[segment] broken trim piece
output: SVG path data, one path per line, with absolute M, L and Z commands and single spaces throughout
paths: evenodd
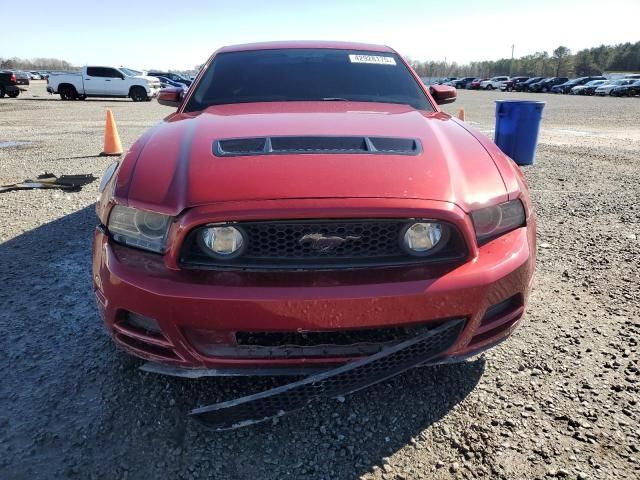
M 47 189 L 58 189 L 69 192 L 73 192 L 80 191 L 82 187 L 98 179 L 91 174 L 67 175 L 62 175 L 58 177 L 50 173 L 39 174 L 35 181 L 28 179 L 19 183 L 0 186 L 0 193 L 18 190 Z
M 324 398 L 333 398 L 350 394 L 390 378 L 438 357 L 454 344 L 464 325 L 466 319 L 454 319 L 408 340 L 386 348 L 375 354 L 322 373 L 266 391 L 236 399 L 194 409 L 189 413 L 203 424 L 217 431 L 234 429 L 269 420 L 304 407 L 313 401 Z
M 165 375 L 185 378 L 222 377 L 272 376 L 305 376 L 325 372 L 332 367 L 275 367 L 269 368 L 261 367 L 247 368 L 207 369 L 185 368 L 152 362 L 146 362 L 138 368 L 146 372 Z

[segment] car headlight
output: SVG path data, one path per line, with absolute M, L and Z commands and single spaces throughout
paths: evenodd
M 108 230 L 114 240 L 120 243 L 139 248 L 159 253 L 163 253 L 165 249 L 166 239 L 171 217 L 157 213 L 133 208 L 116 205 L 111 211 L 108 223 Z
M 441 224 L 436 222 L 416 222 L 406 227 L 401 237 L 401 244 L 407 253 L 417 256 L 424 256 L 429 255 L 440 249 L 446 242 L 446 238 L 448 234 L 447 228 Z
M 525 225 L 525 213 L 523 205 L 520 200 L 514 200 L 497 205 L 481 209 L 471 213 L 472 218 L 476 233 L 478 244 L 482 244 L 507 232 Z
M 225 225 L 220 226 L 212 226 L 202 229 L 199 234 L 199 241 L 202 248 L 207 254 L 216 258 L 230 259 L 236 257 L 242 253 L 246 244 L 243 233 L 240 229 L 233 226 Z
M 107 167 L 103 175 L 99 185 L 98 190 L 101 194 L 105 190 L 106 186 L 109 182 L 113 176 L 119 166 L 119 162 L 115 161 Z

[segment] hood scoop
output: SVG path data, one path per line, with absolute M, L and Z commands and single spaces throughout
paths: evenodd
M 271 137 L 259 137 L 224 139 L 213 141 L 213 155 L 220 157 L 247 156 L 279 154 L 376 154 L 399 155 L 417 155 L 422 151 L 419 139 L 409 138 L 384 137 L 343 136 L 275 136 Z

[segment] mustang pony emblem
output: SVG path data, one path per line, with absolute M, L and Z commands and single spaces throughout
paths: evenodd
M 361 236 L 347 236 L 343 237 L 337 236 L 328 236 L 318 233 L 313 233 L 311 234 L 306 234 L 299 239 L 299 243 L 303 245 L 310 242 L 310 248 L 320 252 L 325 252 L 331 250 L 348 241 L 355 240 L 359 240 Z

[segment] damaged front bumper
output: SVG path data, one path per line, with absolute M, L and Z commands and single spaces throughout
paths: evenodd
M 304 407 L 313 401 L 344 396 L 355 392 L 390 378 L 412 368 L 435 359 L 451 347 L 458 337 L 465 323 L 465 319 L 455 319 L 446 322 L 439 326 L 393 346 L 386 347 L 379 352 L 331 370 L 313 375 L 298 381 L 259 393 L 224 402 L 198 408 L 192 411 L 191 415 L 206 426 L 218 431 L 229 430 L 267 421 Z

